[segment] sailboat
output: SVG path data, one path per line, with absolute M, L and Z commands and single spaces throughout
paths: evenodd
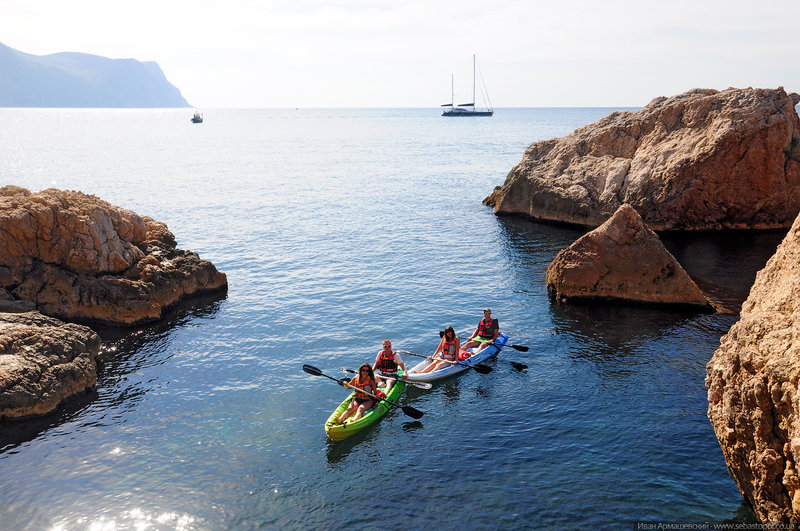
M 493 111 L 490 100 L 488 109 L 480 110 L 476 109 L 475 105 L 476 87 L 476 57 L 473 53 L 473 95 L 472 102 L 456 105 L 454 103 L 453 78 L 451 73 L 451 102 L 448 104 L 442 104 L 441 107 L 447 108 L 443 111 L 442 116 L 493 116 Z M 488 101 L 488 94 L 483 83 L 483 79 L 481 78 L 483 87 L 483 91 L 486 95 Z

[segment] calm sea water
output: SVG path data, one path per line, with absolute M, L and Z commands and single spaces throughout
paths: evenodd
M 614 109 L 499 109 L 493 118 L 445 119 L 434 110 L 207 110 L 205 124 L 193 125 L 187 110 L 62 110 L 0 109 L 0 174 L 2 182 L 32 189 L 77 189 L 167 223 L 181 248 L 194 250 L 229 275 L 228 297 L 197 300 L 175 311 L 160 325 L 126 331 L 104 330 L 103 367 L 96 391 L 49 417 L 22 424 L 0 423 L 0 523 L 12 529 L 284 529 L 404 527 L 409 529 L 488 528 L 627 528 L 639 521 L 719 522 L 734 517 L 742 505 L 706 416 L 705 365 L 735 317 L 637 308 L 562 306 L 547 300 L 544 272 L 556 253 L 581 235 L 580 231 L 495 216 L 480 202 L 505 176 L 531 142 L 566 134 Z M 346 393 L 331 381 L 301 372 L 308 363 L 335 377 L 373 358 L 385 337 L 409 352 L 430 353 L 446 323 L 468 334 L 486 306 L 490 306 L 513 344 L 530 346 L 528 353 L 505 349 L 485 376 L 472 371 L 423 391 L 411 387 L 401 401 L 426 413 L 418 422 L 395 410 L 371 429 L 339 444 L 326 439 L 322 424 Z M 771 235 L 669 238 L 667 243 L 690 272 L 744 293 L 782 236 Z

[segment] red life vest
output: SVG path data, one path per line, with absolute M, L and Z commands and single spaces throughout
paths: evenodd
M 489 319 L 488 322 L 485 318 L 480 321 L 478 328 L 478 336 L 489 339 L 493 338 L 495 332 L 497 328 L 497 319 Z
M 452 361 L 456 360 L 456 348 L 457 338 L 454 337 L 452 340 L 448 341 L 445 336 L 443 340 L 441 352 L 444 359 Z
M 393 374 L 397 372 L 397 364 L 394 357 L 394 352 L 391 353 L 391 358 L 386 355 L 385 350 L 381 350 L 379 360 L 376 368 L 383 373 L 388 374 Z
M 374 394 L 377 386 L 373 380 L 369 380 L 363 383 L 358 383 L 352 384 L 354 388 L 355 393 L 355 397 L 361 399 L 371 399 L 373 398 L 362 391 L 365 391 Z M 369 387 L 369 389 L 365 388 Z

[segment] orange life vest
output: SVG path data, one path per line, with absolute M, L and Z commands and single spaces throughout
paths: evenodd
M 441 351 L 443 358 L 451 361 L 455 361 L 456 357 L 456 348 L 457 338 L 454 337 L 453 339 L 448 341 L 445 336 L 443 339 Z
M 374 380 L 369 380 L 363 383 L 352 383 L 355 393 L 355 397 L 361 399 L 373 399 L 373 397 L 366 394 L 364 390 L 374 395 L 377 388 L 377 386 Z

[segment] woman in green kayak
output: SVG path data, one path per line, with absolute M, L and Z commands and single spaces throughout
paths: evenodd
M 359 369 L 357 376 L 351 379 L 349 383 L 345 381 L 341 384 L 346 387 L 354 389 L 355 395 L 349 406 L 336 420 L 339 423 L 344 423 L 354 411 L 356 412 L 352 420 L 355 421 L 361 418 L 362 414 L 372 408 L 375 400 L 371 395 L 380 396 L 375 376 L 370 365 L 365 362 Z
M 447 326 L 444 331 L 440 342 L 432 356 L 428 356 L 432 363 L 418 373 L 426 373 L 445 368 L 454 364 L 447 361 L 454 362 L 458 362 L 458 354 L 460 347 L 460 340 L 457 336 L 452 326 Z M 440 356 L 437 358 L 437 353 Z

